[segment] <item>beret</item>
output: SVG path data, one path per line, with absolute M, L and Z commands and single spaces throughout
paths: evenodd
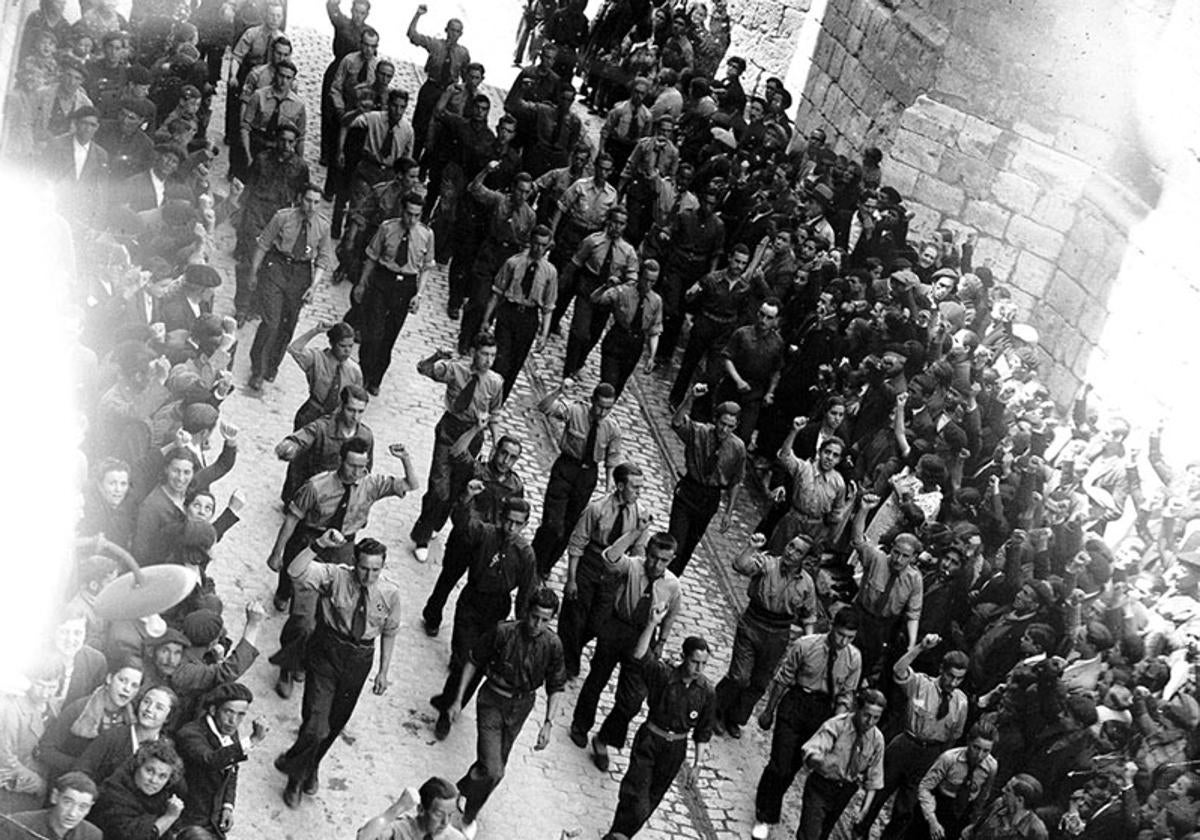
M 224 627 L 222 617 L 218 613 L 205 609 L 200 609 L 191 613 L 184 618 L 182 624 L 182 631 L 194 645 L 205 646 L 218 638 Z
M 218 706 L 227 702 L 236 701 L 253 702 L 253 693 L 247 686 L 237 682 L 229 682 L 217 686 L 208 692 L 203 699 L 203 706 Z
M 177 547 L 184 548 L 206 550 L 210 549 L 216 543 L 216 534 L 215 529 L 210 523 L 195 519 L 189 519 L 185 524 L 177 540 Z
M 203 264 L 189 264 L 185 271 L 184 282 L 188 285 L 205 288 L 219 288 L 222 283 L 221 275 L 213 267 Z
M 94 107 L 89 105 L 85 105 L 78 108 L 71 112 L 69 119 L 73 121 L 89 118 L 99 119 L 100 115 L 99 110 Z
M 177 644 L 185 648 L 191 646 L 191 643 L 187 636 L 177 629 L 169 628 L 159 637 L 146 642 L 145 645 L 148 650 L 153 650 L 166 644 Z
M 198 402 L 186 406 L 183 410 L 182 417 L 182 428 L 192 434 L 214 428 L 219 418 L 219 411 L 214 407 L 206 403 Z

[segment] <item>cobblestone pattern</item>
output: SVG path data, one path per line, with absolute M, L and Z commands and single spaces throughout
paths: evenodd
M 348 837 L 367 818 L 385 807 L 401 788 L 437 773 L 456 780 L 474 760 L 474 706 L 470 706 L 445 742 L 437 743 L 431 733 L 435 717 L 427 699 L 440 689 L 449 655 L 449 620 L 440 638 L 427 639 L 420 626 L 419 610 L 437 575 L 442 540 L 434 541 L 428 564 L 417 564 L 406 536 L 419 510 L 419 494 L 377 504 L 364 534 L 380 538 L 389 548 L 387 575 L 402 587 L 404 620 L 391 673 L 392 686 L 383 698 L 364 693 L 348 730 L 324 762 L 321 792 L 296 811 L 286 809 L 280 800 L 283 778 L 269 766 L 272 757 L 292 742 L 299 725 L 299 696 L 283 702 L 272 691 L 275 672 L 264 660 L 243 677 L 256 694 L 255 713 L 267 715 L 273 731 L 242 772 L 234 840 L 258 835 L 287 838 Z M 284 468 L 274 457 L 273 445 L 291 430 L 291 419 L 306 390 L 301 372 L 287 361 L 260 395 L 239 391 L 227 401 L 223 413 L 243 428 L 237 469 L 216 488 L 221 495 L 240 487 L 250 498 L 242 523 L 223 539 L 212 568 L 234 635 L 241 631 L 240 609 L 253 597 L 269 602 L 274 581 L 264 562 L 281 518 L 278 491 Z M 511 756 L 506 777 L 480 818 L 481 838 L 557 840 L 565 830 L 588 840 L 602 836 L 609 824 L 628 757 L 613 750 L 612 768 L 605 779 L 565 736 L 580 684 L 571 685 L 548 750 L 533 752 L 534 726 L 527 727 Z M 421 310 L 408 318 L 380 396 L 372 401 L 365 418 L 379 439 L 380 471 L 399 467 L 384 451 L 386 442 L 404 441 L 423 482 L 432 448 L 432 429 L 442 410 L 442 388 L 415 373 L 415 362 L 436 348 L 452 348 L 458 325 L 445 316 L 445 279 L 441 271 L 429 285 Z M 749 726 L 741 741 L 715 741 L 695 792 L 673 787 L 641 836 L 654 840 L 745 837 L 752 821 L 753 790 L 769 747 L 769 735 Z M 742 587 L 731 588 L 725 567 L 756 515 L 751 501 L 743 501 L 729 535 L 711 533 L 685 577 L 686 605 L 672 649 L 689 633 L 702 633 L 714 647 L 708 676 L 716 682 L 727 668 L 735 609 Z M 628 438 L 627 454 L 654 478 L 643 496 L 665 528 L 680 446 L 667 425 L 666 391 L 670 384 L 659 375 L 638 376 L 615 410 Z M 546 387 L 557 383 L 565 339 L 554 339 L 542 357 L 532 358 L 506 406 L 502 426 L 529 443 L 519 466 L 537 515 L 554 452 L 551 431 L 534 407 Z M 303 80 L 317 79 L 327 60 L 327 37 L 321 32 L 292 31 Z M 348 308 L 348 286 L 322 287 L 301 316 L 298 332 L 323 318 L 337 318 Z M 232 231 L 219 230 L 217 266 L 227 280 L 218 295 L 218 312 L 232 312 Z M 234 374 L 240 384 L 248 377 L 247 351 L 256 325 L 248 324 L 241 332 Z M 269 619 L 260 642 L 263 659 L 275 650 L 282 616 Z M 799 801 L 797 785 L 775 837 L 794 834 Z M 598 378 L 596 350 L 573 396 L 584 397 Z M 400 63 L 396 83 L 415 90 L 420 76 L 412 65 Z M 311 116 L 318 113 L 316 81 L 303 86 Z M 306 152 L 315 175 L 324 175 L 316 164 L 317 143 L 311 142 Z M 601 715 L 611 707 L 611 690 L 601 700 Z M 530 721 L 545 713 L 540 696 Z M 562 568 L 553 583 L 561 592 Z

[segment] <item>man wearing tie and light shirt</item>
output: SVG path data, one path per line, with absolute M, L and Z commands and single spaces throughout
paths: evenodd
M 319 790 L 319 764 L 351 716 L 374 659 L 374 639 L 380 639 L 380 660 L 372 691 L 381 696 L 389 686 L 388 674 L 400 621 L 400 588 L 380 576 L 386 559 L 386 546 L 371 538 L 362 540 L 353 546 L 354 566 L 314 563 L 316 550 L 339 549 L 349 541 L 336 529 L 330 528 L 291 562 L 287 572 L 297 586 L 313 590 L 317 596 L 317 625 L 305 652 L 306 680 L 300 731 L 293 746 L 275 760 L 275 767 L 289 777 L 282 797 L 289 808 L 298 807 L 302 793 L 313 795 Z
M 417 8 L 407 30 L 407 35 L 411 43 L 426 50 L 429 55 L 424 67 L 426 80 L 418 92 L 413 118 L 414 140 L 414 157 L 419 161 L 436 103 L 447 88 L 457 79 L 462 78 L 464 69 L 471 62 L 469 50 L 458 43 L 463 33 L 463 22 L 456 18 L 448 19 L 445 29 L 445 40 L 420 34 L 416 29 L 419 19 L 429 10 L 423 2 Z

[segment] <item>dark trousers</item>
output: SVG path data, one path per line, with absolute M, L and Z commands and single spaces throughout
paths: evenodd
M 470 553 L 464 536 L 459 528 L 453 528 L 448 536 L 443 553 L 441 571 L 423 609 L 422 615 L 425 624 L 431 628 L 440 627 L 444 608 L 453 589 L 470 568 Z
M 471 270 L 466 303 L 462 313 L 458 343 L 460 353 L 466 353 L 470 350 L 471 344 L 483 325 L 483 317 L 491 292 L 492 284 L 497 273 L 507 259 L 516 252 L 515 246 L 506 246 L 491 238 L 487 238 L 480 247 Z
M 772 741 L 770 758 L 760 777 L 756 792 L 756 821 L 772 824 L 779 822 L 783 798 L 803 764 L 803 745 L 832 713 L 832 702 L 823 695 L 806 693 L 793 686 L 782 698 L 777 711 Z
M 318 530 L 309 530 L 300 524 L 286 545 L 283 554 L 283 564 L 276 590 L 276 597 L 291 599 L 288 617 L 280 631 L 280 650 L 269 659 L 270 663 L 287 672 L 300 673 L 304 671 L 309 641 L 317 626 L 317 613 L 318 593 L 311 589 L 295 589 L 286 572 L 287 566 L 295 556 L 322 532 Z M 334 549 L 326 549 L 317 554 L 316 560 L 320 562 L 346 564 L 354 562 L 353 551 L 354 535 L 347 535 L 348 539 L 344 545 Z
M 683 574 L 695 550 L 720 504 L 721 488 L 704 485 L 685 475 L 676 485 L 669 517 L 669 532 L 678 542 L 677 552 L 669 567 L 672 572 L 678 576 Z
M 599 287 L 600 281 L 598 277 L 584 269 L 580 269 L 579 289 L 575 297 L 575 305 L 564 360 L 564 376 L 574 376 L 584 365 L 591 351 L 599 341 L 609 320 L 610 312 L 607 307 L 593 305 L 589 295 Z
M 274 379 L 288 344 L 291 340 L 303 302 L 303 296 L 311 284 L 313 267 L 307 262 L 288 262 L 281 256 L 269 253 L 260 269 L 257 297 L 262 319 L 256 331 L 250 354 L 252 374 Z
M 438 216 L 453 210 L 455 217 L 450 238 L 451 258 L 448 273 L 448 310 L 461 309 L 467 297 L 475 257 L 483 240 L 483 226 L 480 220 L 478 203 L 467 194 L 449 206 L 445 201 L 439 206 Z
M 630 722 L 640 709 L 646 695 L 646 688 L 639 663 L 631 656 L 641 630 L 613 614 L 603 625 L 589 664 L 588 673 L 579 695 L 573 715 L 572 729 L 585 733 L 590 731 L 595 722 L 599 699 L 617 665 L 621 668 L 613 709 L 602 724 L 599 734 L 600 741 L 616 748 L 624 748 Z
M 633 333 L 614 322 L 601 343 L 600 381 L 612 385 L 616 393 L 616 398 L 620 397 L 629 378 L 636 368 L 643 349 L 644 333 Z
M 341 59 L 336 57 L 327 67 L 322 78 L 321 94 L 320 149 L 320 164 L 328 166 L 336 161 L 338 148 L 339 126 L 337 115 L 330 94 L 335 74 Z
M 463 822 L 473 822 L 491 794 L 502 780 L 512 747 L 534 705 L 535 695 L 532 691 L 509 698 L 503 696 L 486 683 L 480 692 L 476 707 L 477 729 L 477 758 L 468 771 L 458 782 L 459 791 L 467 798 L 463 813 Z
M 886 673 L 885 666 L 890 657 L 890 649 L 893 639 L 897 632 L 901 621 L 900 617 L 882 618 L 874 615 L 859 606 L 859 631 L 856 637 L 856 644 L 859 648 L 862 656 L 862 677 L 878 686 Z
M 517 377 L 537 337 L 541 321 L 538 306 L 521 306 L 511 302 L 505 301 L 500 304 L 495 323 L 495 336 L 497 343 L 497 354 L 493 369 L 504 378 L 503 396 L 507 399 L 515 383 Z
M 443 703 L 441 709 L 449 708 L 456 694 L 466 664 L 469 660 L 470 654 L 484 635 L 507 617 L 512 607 L 510 593 L 489 593 L 479 592 L 469 582 L 460 595 L 455 610 L 453 633 L 451 643 L 451 656 L 447 678 L 441 696 Z M 482 669 L 477 669 L 475 677 L 464 690 L 463 705 L 469 700 L 485 675 Z
M 744 726 L 748 721 L 755 706 L 767 689 L 778 665 L 787 649 L 790 631 L 788 627 L 773 627 L 743 613 L 737 624 L 728 672 L 717 685 L 715 695 L 715 718 L 726 725 Z
M 883 806 L 892 793 L 896 793 L 889 821 L 882 836 L 889 838 L 903 837 L 912 819 L 924 821 L 917 811 L 917 795 L 919 783 L 926 772 L 945 748 L 945 744 L 925 745 L 919 743 L 906 733 L 902 733 L 889 740 L 884 755 L 884 787 L 878 792 L 861 824 L 869 828 L 874 822 Z
M 435 105 L 446 88 L 431 80 L 425 80 L 418 92 L 412 119 L 412 124 L 414 133 L 413 148 L 413 158 L 419 161 L 421 157 Z
M 944 840 L 958 840 L 966 826 L 970 824 L 970 810 L 961 815 L 956 813 L 955 800 L 942 794 L 935 789 L 934 794 L 935 806 L 935 815 L 944 832 Z M 905 840 L 931 840 L 929 825 L 923 814 L 918 811 L 910 820 L 907 831 L 904 835 Z
M 618 803 L 610 833 L 632 838 L 639 832 L 660 802 L 676 776 L 686 757 L 688 739 L 668 740 L 649 730 L 644 723 L 635 736 L 630 755 L 630 763 L 619 789 Z
M 553 463 L 548 480 L 542 510 L 542 519 L 531 544 L 537 558 L 539 574 L 544 578 L 548 577 L 567 546 L 570 534 L 591 497 L 596 485 L 599 468 L 596 464 L 587 465 L 562 454 Z
M 308 673 L 301 707 L 302 721 L 296 741 L 283 757 L 281 769 L 287 774 L 290 784 L 303 784 L 317 773 L 319 764 L 352 715 L 374 659 L 374 645 L 351 643 L 337 636 L 322 624 L 309 640 L 306 668 Z
M 444 525 L 449 516 L 452 500 L 452 482 L 454 466 L 450 451 L 454 443 L 471 426 L 448 414 L 444 414 L 435 428 L 435 440 L 428 477 L 428 488 L 422 499 L 421 512 L 409 535 L 418 546 L 427 546 L 433 533 L 439 531 Z M 467 449 L 470 459 L 477 457 L 483 446 L 483 435 L 476 435 Z
M 551 322 L 551 331 L 557 334 L 560 329 L 561 322 L 575 297 L 579 287 L 579 268 L 567 272 L 567 267 L 582 240 L 592 232 L 568 221 L 560 225 L 555 244 L 550 256 L 551 261 L 558 271 L 559 275 L 556 303 Z
M 802 802 L 802 810 L 797 833 L 797 840 L 824 840 L 830 836 L 842 813 L 857 791 L 857 784 L 850 782 L 829 780 L 814 771 L 807 777 Z
M 390 364 L 393 348 L 407 318 L 411 302 L 417 290 L 416 276 L 399 275 L 378 266 L 369 279 L 362 303 L 362 340 L 359 357 L 363 372 L 364 386 L 378 388 Z
M 568 674 L 579 674 L 582 650 L 598 633 L 603 622 L 612 614 L 621 577 L 603 572 L 603 561 L 598 553 L 590 545 L 580 559 L 576 572 L 577 594 L 575 598 L 565 600 L 559 617 L 558 632 L 564 648 L 565 666 Z
M 732 323 L 720 323 L 702 314 L 695 317 L 680 366 L 669 396 L 670 403 L 675 406 L 682 401 L 701 363 L 706 359 L 716 359 L 720 351 L 728 340 L 734 326 Z M 701 376 L 706 378 L 707 372 L 702 371 Z

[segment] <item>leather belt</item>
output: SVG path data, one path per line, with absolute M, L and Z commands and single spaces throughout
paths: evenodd
M 648 720 L 644 723 L 648 730 L 658 736 L 670 742 L 676 742 L 687 739 L 688 732 L 678 733 L 663 728 Z

